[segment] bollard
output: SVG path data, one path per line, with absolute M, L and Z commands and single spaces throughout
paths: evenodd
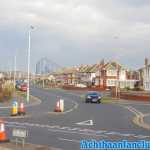
M 17 116 L 18 114 L 18 103 L 15 99 L 15 101 L 13 101 L 12 105 L 12 109 L 11 116 Z

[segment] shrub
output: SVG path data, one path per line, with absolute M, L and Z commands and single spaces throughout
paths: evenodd
M 128 91 L 131 90 L 130 87 L 125 87 L 124 89 Z
M 14 87 L 12 83 L 6 83 L 6 85 L 5 83 L 2 91 L 3 97 L 4 98 L 8 98 L 8 99 L 12 98 L 14 91 Z
M 0 92 L 0 102 L 4 101 L 3 100 L 3 94 L 4 93 Z

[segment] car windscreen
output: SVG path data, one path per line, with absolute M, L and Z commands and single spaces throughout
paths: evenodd
M 88 93 L 87 95 L 95 96 L 99 96 L 101 94 L 99 93 L 93 92 L 95 93 Z

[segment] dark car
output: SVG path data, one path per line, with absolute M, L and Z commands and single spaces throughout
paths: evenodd
M 85 101 L 87 103 L 101 103 L 102 96 L 101 93 L 97 92 L 90 92 L 86 94 Z

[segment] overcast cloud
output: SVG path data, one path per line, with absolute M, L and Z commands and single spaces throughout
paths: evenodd
M 87 64 L 99 62 L 103 57 L 107 60 L 116 60 L 129 68 L 142 67 L 145 57 L 150 57 L 150 0 L 74 0 L 0 0 L 0 53 L 1 51 L 0 60 L 0 70 L 9 69 L 13 67 L 13 58 L 16 52 L 17 58 L 17 67 L 20 71 L 26 69 L 28 41 L 28 30 L 30 25 L 34 25 L 35 29 L 32 33 L 32 40 L 31 57 L 32 71 L 35 71 L 35 63 L 42 57 L 46 57 L 62 66 L 70 66 L 82 64 Z

